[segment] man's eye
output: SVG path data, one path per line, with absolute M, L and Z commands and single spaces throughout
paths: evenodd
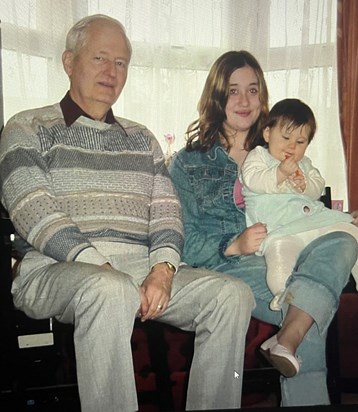
M 124 68 L 126 67 L 126 63 L 122 60 L 116 60 L 115 63 L 116 67 L 120 68 Z
M 95 56 L 95 58 L 94 58 L 96 62 L 100 63 L 104 63 L 105 62 L 105 58 L 101 56 Z

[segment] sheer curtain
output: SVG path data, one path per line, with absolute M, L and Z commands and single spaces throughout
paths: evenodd
M 119 19 L 125 26 L 134 51 L 127 84 L 114 109 L 117 115 L 130 118 L 146 125 L 154 132 L 166 152 L 167 146 L 166 135 L 175 136 L 171 149 L 179 150 L 184 144 L 186 126 L 197 117 L 196 107 L 209 67 L 218 56 L 231 49 L 247 49 L 257 57 L 265 72 L 270 94 L 270 105 L 285 97 L 298 97 L 308 103 L 315 112 L 318 123 L 317 135 L 309 148 L 309 154 L 333 190 L 333 197 L 347 203 L 345 163 L 339 128 L 336 69 L 336 24 L 337 0 L 104 0 L 63 0 L 56 2 L 49 0 L 2 0 L 1 11 L 3 42 L 4 119 L 21 110 L 52 103 L 61 99 L 68 87 L 68 81 L 62 69 L 61 58 L 66 33 L 74 21 L 88 14 L 103 13 Z

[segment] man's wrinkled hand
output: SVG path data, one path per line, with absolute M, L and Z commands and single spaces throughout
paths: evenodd
M 139 311 L 142 323 L 143 322 L 149 319 L 154 319 L 163 314 L 167 307 L 170 299 L 172 282 L 174 274 L 173 270 L 169 269 L 168 265 L 164 263 L 157 263 L 152 269 L 140 287 L 141 299 L 141 306 Z

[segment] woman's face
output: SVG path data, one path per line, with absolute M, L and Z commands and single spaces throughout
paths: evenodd
M 245 66 L 235 70 L 231 75 L 229 81 L 229 97 L 225 108 L 226 118 L 223 125 L 228 132 L 248 132 L 250 128 L 257 120 L 260 114 L 261 108 L 261 104 L 259 100 L 259 85 L 258 80 L 254 71 L 251 67 Z

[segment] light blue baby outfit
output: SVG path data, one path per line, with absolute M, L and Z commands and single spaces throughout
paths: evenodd
M 325 183 L 318 170 L 314 168 L 309 158 L 304 156 L 298 164 L 305 178 L 306 187 L 303 193 L 288 179 L 277 185 L 277 171 L 280 161 L 274 158 L 265 147 L 258 146 L 249 153 L 243 165 L 241 175 L 246 208 L 246 215 L 247 227 L 259 222 L 266 224 L 268 234 L 260 246 L 257 255 L 264 255 L 267 266 L 267 284 L 274 297 L 270 304 L 271 310 L 280 310 L 284 301 L 287 291 L 286 282 L 293 271 L 300 253 L 312 241 L 328 233 L 341 231 L 349 233 L 358 240 L 358 227 L 350 223 L 354 219 L 348 214 L 327 208 L 319 199 L 322 193 Z M 358 269 L 356 264 L 352 271 L 354 278 L 358 281 Z
M 293 234 L 327 226 L 339 222 L 351 222 L 352 218 L 350 215 L 339 211 L 326 208 L 322 202 L 318 200 L 322 194 L 322 190 L 324 186 L 324 181 L 321 177 L 322 187 L 321 191 L 313 190 L 311 192 L 316 191 L 317 197 L 313 198 L 305 193 L 300 193 L 287 181 L 281 185 L 276 185 L 276 171 L 280 162 L 271 156 L 266 148 L 259 146 L 250 152 L 244 163 L 242 173 L 243 183 L 243 193 L 245 198 L 247 227 L 259 222 L 265 223 L 269 234 L 261 246 L 261 251 L 264 250 L 266 244 L 274 237 Z M 261 174 L 259 185 L 261 189 L 259 193 L 248 186 L 248 182 L 245 176 L 246 167 L 250 161 L 259 158 L 265 162 L 268 172 L 263 177 Z M 313 167 L 309 157 L 303 157 L 299 165 L 304 175 L 309 179 L 313 173 L 316 182 L 320 176 L 318 170 Z M 262 180 L 270 180 L 270 182 L 265 182 Z M 314 189 L 317 189 L 317 183 Z

